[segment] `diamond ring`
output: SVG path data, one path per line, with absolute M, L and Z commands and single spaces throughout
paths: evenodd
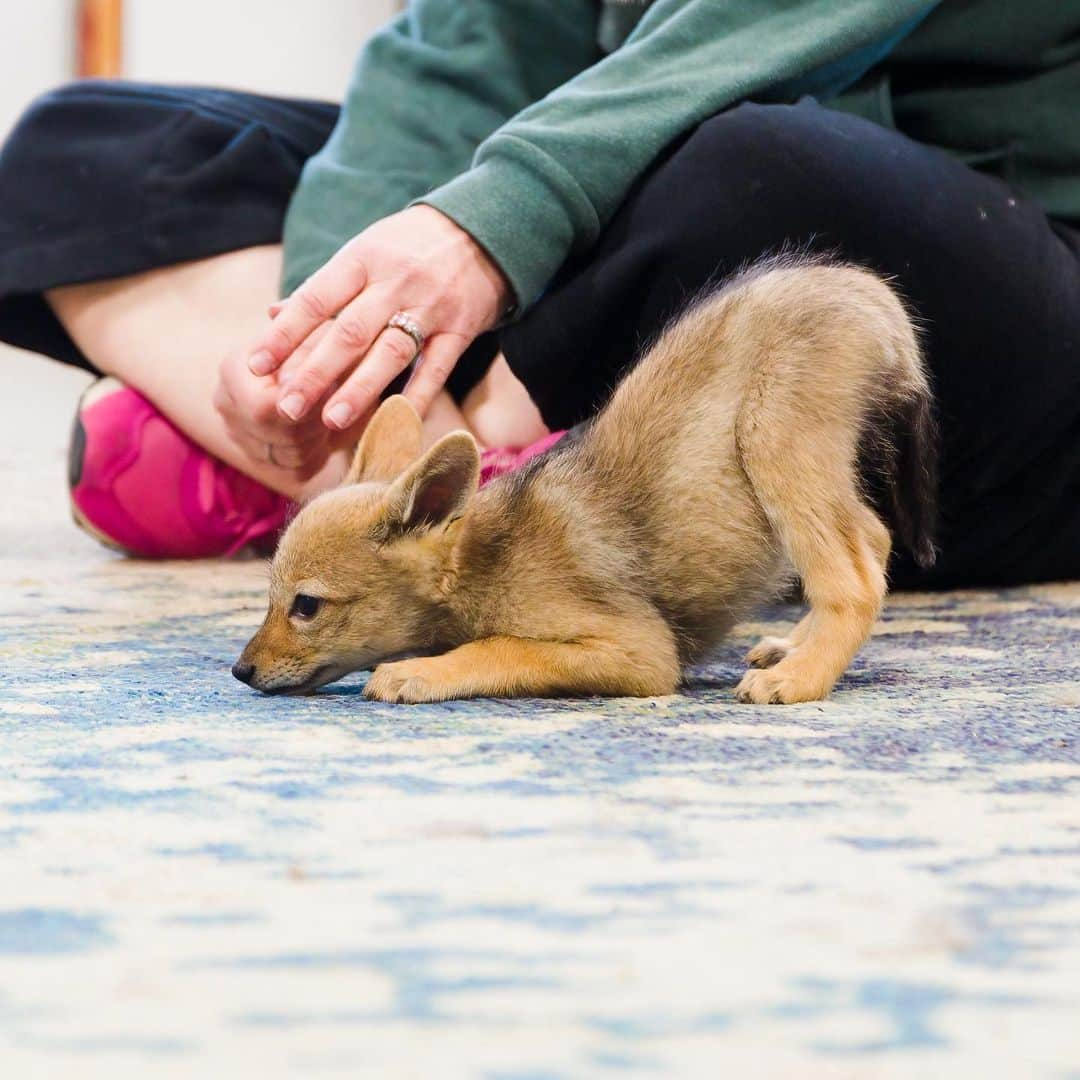
M 408 334 L 413 340 L 416 346 L 416 353 L 419 354 L 422 349 L 426 339 L 423 331 L 417 322 L 404 312 L 398 310 L 387 322 L 387 328 L 396 328 Z

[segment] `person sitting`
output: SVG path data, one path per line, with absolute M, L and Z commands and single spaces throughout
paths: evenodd
M 83 399 L 72 445 L 72 500 L 80 518 L 102 538 L 140 555 L 217 555 L 274 537 L 292 503 L 332 486 L 379 397 L 401 385 L 426 418 L 427 438 L 464 426 L 490 451 L 490 474 L 511 467 L 593 413 L 650 339 L 697 294 L 769 251 L 827 252 L 891 277 L 922 327 L 943 435 L 940 554 L 932 571 L 894 560 L 893 584 L 929 587 L 1037 581 L 1080 574 L 1080 7 L 1051 0 L 746 0 L 605 1 L 418 0 L 364 45 L 342 106 L 213 89 L 83 81 L 46 94 L 31 105 L 0 151 L 0 339 L 111 377 Z

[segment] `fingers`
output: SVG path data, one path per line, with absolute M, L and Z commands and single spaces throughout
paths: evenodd
M 426 342 L 422 355 L 404 392 L 405 396 L 414 404 L 421 416 L 425 416 L 433 401 L 445 385 L 446 381 L 467 345 L 467 341 L 458 334 L 437 334 Z
M 331 319 L 366 287 L 367 275 L 360 249 L 355 240 L 350 242 L 284 300 L 263 336 L 255 343 L 247 362 L 250 369 L 255 375 L 266 375 L 276 370 L 319 325 Z
M 265 449 L 265 460 L 271 465 L 300 479 L 307 479 L 319 471 L 329 456 L 331 451 L 328 443 L 324 441 L 318 444 L 301 447 L 285 444 L 269 444 Z
M 330 330 L 333 324 L 331 320 L 316 328 L 279 368 L 277 374 L 277 388 L 283 389 L 294 379 L 297 372 L 303 367 L 314 350 Z M 272 380 L 259 380 L 272 391 L 274 389 Z M 277 401 L 282 395 L 278 393 L 274 395 L 275 401 L 275 414 L 280 420 L 280 416 L 276 408 Z
M 357 367 L 354 386 L 366 387 L 372 401 L 398 373 L 406 367 L 415 353 L 415 344 L 407 334 L 398 330 L 389 335 L 385 324 L 394 311 L 391 290 L 372 287 L 343 310 L 304 362 L 290 371 L 290 379 L 277 402 L 280 415 L 294 421 L 304 418 L 332 391 L 338 380 Z M 341 409 L 329 423 L 339 429 L 349 426 L 363 409 L 357 406 L 352 416 L 345 419 Z
M 305 480 L 316 474 L 325 463 L 332 451 L 329 439 L 323 438 L 302 443 L 263 441 L 249 432 L 229 427 L 229 434 L 250 461 L 262 469 L 271 468 L 283 475 L 293 479 Z
M 327 403 L 322 413 L 324 424 L 337 430 L 343 430 L 355 423 L 357 419 L 376 405 L 383 391 L 416 357 L 416 343 L 410 335 L 398 328 L 388 327 L 378 336 L 367 355 Z
M 214 404 L 231 439 L 252 463 L 273 468 L 302 479 L 314 474 L 326 462 L 334 436 L 316 416 L 304 423 L 296 424 L 281 417 L 276 407 L 279 394 L 278 379 L 264 379 L 252 375 L 245 362 L 246 352 L 228 356 L 221 366 L 220 377 L 214 393 Z M 279 378 L 287 378 L 287 364 Z M 317 330 L 311 337 L 317 342 L 320 334 Z

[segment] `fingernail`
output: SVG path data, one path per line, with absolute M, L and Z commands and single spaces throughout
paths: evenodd
M 267 350 L 260 350 L 251 356 L 248 361 L 249 370 L 258 375 L 264 375 L 270 372 L 274 366 L 274 358 Z
M 337 428 L 344 429 L 349 426 L 354 417 L 354 411 L 348 403 L 340 402 L 330 408 L 326 415 L 326 419 Z
M 302 395 L 294 392 L 287 395 L 279 402 L 278 410 L 291 420 L 298 420 L 303 413 L 305 405 L 304 399 Z

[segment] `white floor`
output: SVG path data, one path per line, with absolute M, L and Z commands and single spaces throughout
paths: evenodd
M 33 553 L 35 557 L 62 560 L 74 557 L 97 558 L 100 548 L 69 525 L 65 494 L 66 446 L 78 396 L 92 378 L 84 372 L 0 345 L 0 474 L 4 483 L 3 506 L 0 510 L 0 559 L 9 559 Z

